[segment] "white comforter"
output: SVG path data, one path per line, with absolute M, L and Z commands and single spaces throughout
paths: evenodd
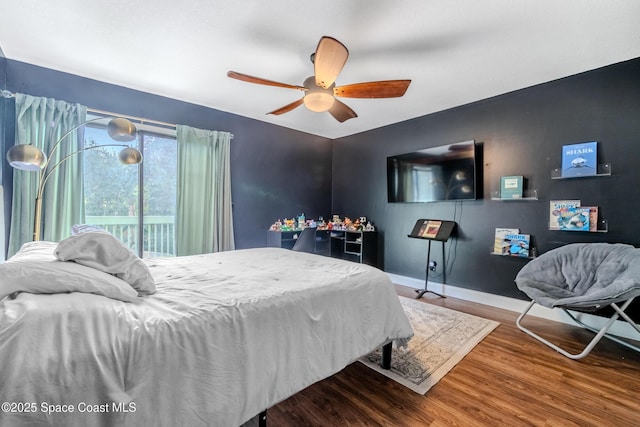
M 7 402 L 0 413 L 0 425 L 115 426 L 238 426 L 261 411 L 332 374 L 391 339 L 403 341 L 413 333 L 390 281 L 383 272 L 365 265 L 275 248 L 260 248 L 178 258 L 145 260 L 156 282 L 157 293 L 130 304 L 91 294 L 78 293 L 45 295 L 23 293 L 0 302 L 0 402 Z

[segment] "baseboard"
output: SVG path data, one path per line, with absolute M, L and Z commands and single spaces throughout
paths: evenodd
M 523 312 L 530 301 L 496 295 L 459 287 L 448 284 L 429 282 L 428 289 L 439 294 L 486 305 L 519 313 Z M 536 305 L 531 310 L 528 315 L 576 326 L 575 322 L 568 317 L 562 310 L 548 308 Z M 639 336 L 636 330 L 627 321 L 616 321 L 609 331 L 612 334 L 629 339 L 638 340 Z M 424 279 L 418 279 L 391 273 L 387 273 L 393 283 L 418 289 L 424 289 Z M 576 317 L 581 321 L 596 328 L 601 328 L 605 323 L 607 319 L 602 317 L 583 313 L 576 313 Z

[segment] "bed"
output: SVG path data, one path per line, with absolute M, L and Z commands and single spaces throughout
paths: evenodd
M 382 271 L 366 265 L 278 248 L 257 248 L 175 258 L 134 259 L 138 274 L 128 277 L 79 259 L 62 261 L 58 250 L 62 243 L 31 242 L 0 268 L 0 400 L 3 404 L 0 425 L 129 426 L 237 426 L 306 387 L 337 372 L 360 357 L 385 344 L 405 345 L 413 332 L 390 281 Z M 78 256 L 93 259 L 107 256 L 96 248 L 76 248 Z M 83 288 L 95 272 L 103 274 L 92 288 Z M 48 276 L 50 266 L 56 266 L 55 277 Z M 113 291 L 112 277 L 121 288 Z M 134 290 L 133 298 L 122 282 Z M 147 281 L 134 282 L 148 273 Z M 113 262 L 102 265 L 111 268 Z

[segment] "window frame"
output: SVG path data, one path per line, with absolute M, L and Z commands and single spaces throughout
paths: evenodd
M 136 127 L 136 138 L 128 143 L 133 146 L 134 140 L 136 143 L 136 147 L 142 155 L 143 161 L 137 165 L 138 175 L 138 179 L 137 183 L 139 191 L 137 197 L 137 218 L 138 224 L 136 236 L 136 253 L 140 258 L 144 258 L 144 219 L 145 215 L 144 210 L 144 198 L 145 194 L 144 187 L 144 157 L 145 159 L 144 144 L 145 136 L 149 136 L 173 140 L 177 145 L 177 132 L 175 126 L 147 123 L 124 116 L 132 122 Z M 87 120 L 92 120 L 97 119 L 102 116 L 103 120 L 96 120 L 85 125 L 85 127 L 107 131 L 107 124 L 114 117 L 95 113 L 87 113 Z M 87 140 L 83 131 L 83 146 L 85 146 Z M 173 238 L 175 242 L 175 216 L 174 219 L 174 234 Z M 85 170 L 82 174 L 83 182 L 85 178 Z M 113 141 L 114 145 L 119 142 Z M 173 256 L 176 256 L 174 252 Z

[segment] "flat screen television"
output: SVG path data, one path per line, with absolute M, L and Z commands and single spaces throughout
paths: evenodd
M 405 203 L 470 200 L 476 199 L 476 143 L 472 140 L 448 145 L 429 148 L 404 154 L 387 157 L 387 171 L 388 203 Z

